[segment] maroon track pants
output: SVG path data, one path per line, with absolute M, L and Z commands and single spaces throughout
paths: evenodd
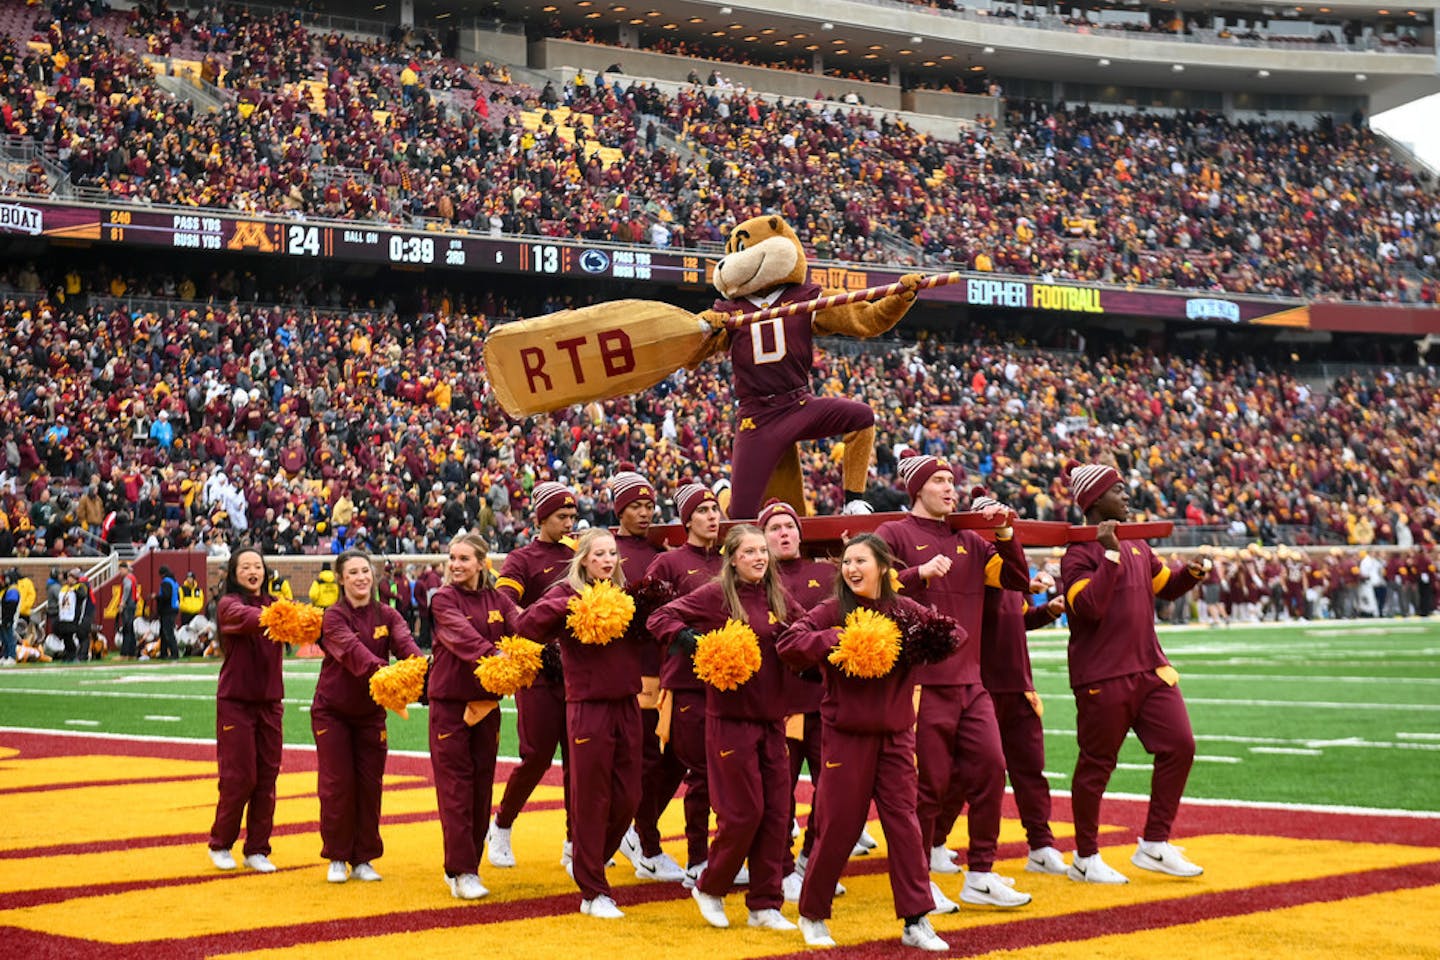
M 789 763 L 786 751 L 783 720 L 759 721 L 712 717 L 706 719 L 707 775 L 710 801 L 716 813 L 717 829 L 708 849 L 707 864 L 699 885 L 702 892 L 723 898 L 732 888 L 733 880 L 743 863 L 749 858 L 750 883 L 745 896 L 749 910 L 778 909 L 783 905 L 782 881 L 789 836 L 789 812 L 794 793 L 789 790 Z
M 467 702 L 432 699 L 430 705 L 429 743 L 444 850 L 444 868 L 447 876 L 477 873 L 489 823 L 500 728 L 500 712 L 497 708 L 475 726 L 468 726 L 463 720 Z
M 658 856 L 662 851 L 658 822 L 660 814 L 678 789 L 684 777 L 685 769 L 672 750 L 662 750 L 656 730 L 659 717 L 659 710 L 642 709 L 642 782 L 641 797 L 634 824 L 643 854 L 646 858 Z
M 588 900 L 611 893 L 604 865 L 615 854 L 635 815 L 641 792 L 641 742 L 640 709 L 634 696 L 616 700 L 580 701 L 567 703 L 567 718 L 571 747 L 567 772 L 573 800 L 573 874 L 583 897 Z
M 1149 807 L 1142 838 L 1154 842 L 1168 841 L 1194 758 L 1195 746 L 1188 714 L 1179 687 L 1171 687 L 1150 671 L 1084 685 L 1076 689 L 1078 754 L 1072 787 L 1072 807 L 1078 855 L 1087 856 L 1097 853 L 1101 799 L 1128 731 L 1133 729 L 1146 751 L 1155 756 Z
M 825 759 L 824 787 L 815 796 L 819 835 L 807 865 L 799 903 L 800 916 L 813 920 L 830 918 L 835 889 L 865 822 L 873 798 L 888 848 L 888 867 L 896 916 L 902 918 L 925 914 L 935 907 L 929 887 L 928 856 L 916 816 L 917 773 L 915 763 L 916 739 L 912 729 L 890 734 L 860 734 L 839 731 L 828 725 L 823 732 Z
M 245 701 L 220 698 L 217 702 L 216 726 L 219 798 L 208 844 L 212 850 L 229 850 L 239 837 L 242 815 L 246 821 L 246 836 L 243 855 L 269 854 L 277 795 L 276 786 L 283 749 L 283 704 L 279 701 Z
M 317 750 L 318 790 L 320 812 L 321 858 L 332 861 L 344 861 L 353 865 L 373 861 L 384 853 L 379 829 L 382 801 L 382 784 L 388 750 L 385 714 L 360 718 L 337 712 L 317 703 L 311 709 L 311 724 Z
M 922 690 L 918 714 L 916 738 L 919 785 L 917 813 L 927 843 L 933 838 L 951 792 L 952 778 L 959 778 L 961 795 L 969 801 L 968 821 L 969 837 L 968 865 L 972 871 L 985 872 L 992 868 L 998 842 L 1005 781 L 1005 762 L 994 707 L 989 695 L 979 683 L 948 686 L 925 686 Z
M 991 697 L 996 713 L 1007 772 L 1014 794 L 1016 806 L 1027 836 L 1029 848 L 1033 850 L 1055 845 L 1055 839 L 1050 827 L 1051 799 L 1049 784 L 1043 773 L 1045 757 L 1043 724 L 1023 692 L 992 693 Z M 952 775 L 951 790 L 932 837 L 932 846 L 944 845 L 966 801 L 962 778 Z
M 808 765 L 813 791 L 818 791 L 821 780 L 822 764 L 821 718 L 819 712 L 803 714 L 803 740 L 787 739 L 786 743 L 789 757 L 790 775 L 790 821 L 794 821 L 796 817 L 796 806 L 795 793 L 802 765 Z M 813 849 L 817 828 L 812 799 L 812 812 L 807 818 L 800 851 L 808 857 Z M 786 843 L 784 871 L 787 875 L 795 870 L 795 857 L 792 844 Z
M 571 801 L 570 781 L 564 770 L 568 768 L 569 742 L 566 736 L 566 708 L 563 686 L 558 684 L 538 683 L 515 694 L 520 762 L 510 773 L 496 816 L 496 825 L 509 830 L 537 785 L 552 766 L 557 746 L 561 751 L 563 796 L 566 813 L 566 838 L 571 839 L 569 816 Z

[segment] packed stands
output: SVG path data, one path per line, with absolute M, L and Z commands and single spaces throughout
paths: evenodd
M 670 97 L 640 83 L 619 89 L 598 77 L 547 94 L 419 48 L 308 32 L 284 18 L 228 14 L 214 22 L 110 13 L 118 30 L 101 35 L 87 20 L 88 5 L 57 3 L 66 19 L 52 22 L 49 10 L 7 4 L 8 46 L 20 69 L 5 74 L 3 132 L 39 141 L 77 187 L 135 201 L 392 222 L 422 220 L 483 230 L 688 246 L 720 241 L 728 224 L 762 209 L 780 209 L 802 228 L 819 258 L 935 265 L 959 263 L 982 270 L 1156 286 L 1351 299 L 1435 302 L 1440 196 L 1360 128 L 1344 125 L 1236 124 L 1203 112 L 1176 116 L 1116 115 L 1019 102 L 1002 129 L 968 128 L 960 140 L 941 140 L 837 106 L 820 112 L 747 91 L 697 85 Z M 226 99 L 220 112 L 207 113 L 157 87 L 151 63 L 174 63 L 177 56 L 214 76 Z M 654 117 L 701 155 L 698 162 L 659 145 Z M 45 189 L 31 171 L 13 171 L 7 190 Z M 162 49 L 169 61 L 143 58 Z

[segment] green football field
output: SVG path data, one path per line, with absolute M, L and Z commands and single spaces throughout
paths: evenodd
M 1247 629 L 1162 629 L 1162 642 L 1179 671 L 1197 739 L 1197 759 L 1187 791 L 1188 797 L 1440 811 L 1440 620 L 1301 624 Z M 170 664 L 24 665 L 0 671 L 0 726 L 156 737 L 213 739 L 215 688 L 218 662 L 191 660 Z M 1054 790 L 1068 790 L 1075 755 L 1074 708 L 1065 675 L 1065 632 L 1051 629 L 1029 636 L 1037 689 L 1044 699 L 1049 773 Z M 307 713 L 319 667 L 318 661 L 293 660 L 286 663 L 286 741 L 295 744 L 312 743 Z M 1111 784 L 1112 792 L 1148 793 L 1149 759 L 1132 735 Z M 390 731 L 393 750 L 426 750 L 425 708 L 415 706 L 408 721 L 391 716 Z M 501 753 L 515 755 L 513 705 L 506 702 Z

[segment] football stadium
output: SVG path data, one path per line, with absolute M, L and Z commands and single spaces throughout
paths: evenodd
M 1434 7 L 1280 5 L 1253 0 L 617 0 L 0 1 L 0 935 L 14 956 L 116 958 L 692 954 L 726 960 L 799 956 L 1136 957 L 1434 956 L 1440 897 L 1440 291 L 1440 160 L 1383 118 L 1440 95 Z

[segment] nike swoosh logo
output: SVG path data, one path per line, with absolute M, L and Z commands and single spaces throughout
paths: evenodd
M 315 731 L 315 736 L 319 736 L 323 735 L 328 732 L 328 728 Z
M 687 575 L 693 575 L 699 572 L 698 568 L 696 569 L 687 569 Z
M 587 737 L 585 738 L 575 738 L 574 743 L 577 745 L 581 745 L 590 742 L 592 738 Z
M 1074 870 L 1079 873 L 1083 876 L 1085 876 L 1087 872 L 1085 868 L 1082 868 L 1077 865 L 1072 865 L 1070 869 Z
M 222 728 L 222 732 L 227 732 L 235 729 L 235 725 L 223 725 Z
M 542 572 L 547 573 L 551 572 L 554 568 L 553 566 L 543 568 Z
M 689 705 L 679 707 L 679 712 L 683 713 L 688 711 L 691 707 Z
M 658 867 L 651 864 L 647 864 L 642 861 L 638 864 L 640 868 L 645 870 L 654 875 L 658 875 Z
M 729 751 L 722 750 L 719 754 L 720 758 L 725 758 L 735 753 L 735 750 L 727 750 Z
M 452 735 L 451 731 L 437 734 L 437 740 L 444 740 Z
M 1099 688 L 1088 689 L 1088 694 L 1093 696 L 1097 695 L 1101 692 Z
M 922 551 L 926 549 L 929 549 L 930 545 L 928 544 L 920 544 L 922 545 L 917 545 L 915 549 L 918 551 Z
M 978 887 L 974 887 L 975 891 L 981 894 L 986 895 L 990 893 L 988 886 L 983 888 Z
M 826 761 L 824 765 L 826 769 L 832 769 L 837 768 L 843 765 L 843 762 L 838 762 Z
M 1146 857 L 1158 863 L 1164 861 L 1164 857 L 1155 855 L 1145 851 L 1142 851 Z

